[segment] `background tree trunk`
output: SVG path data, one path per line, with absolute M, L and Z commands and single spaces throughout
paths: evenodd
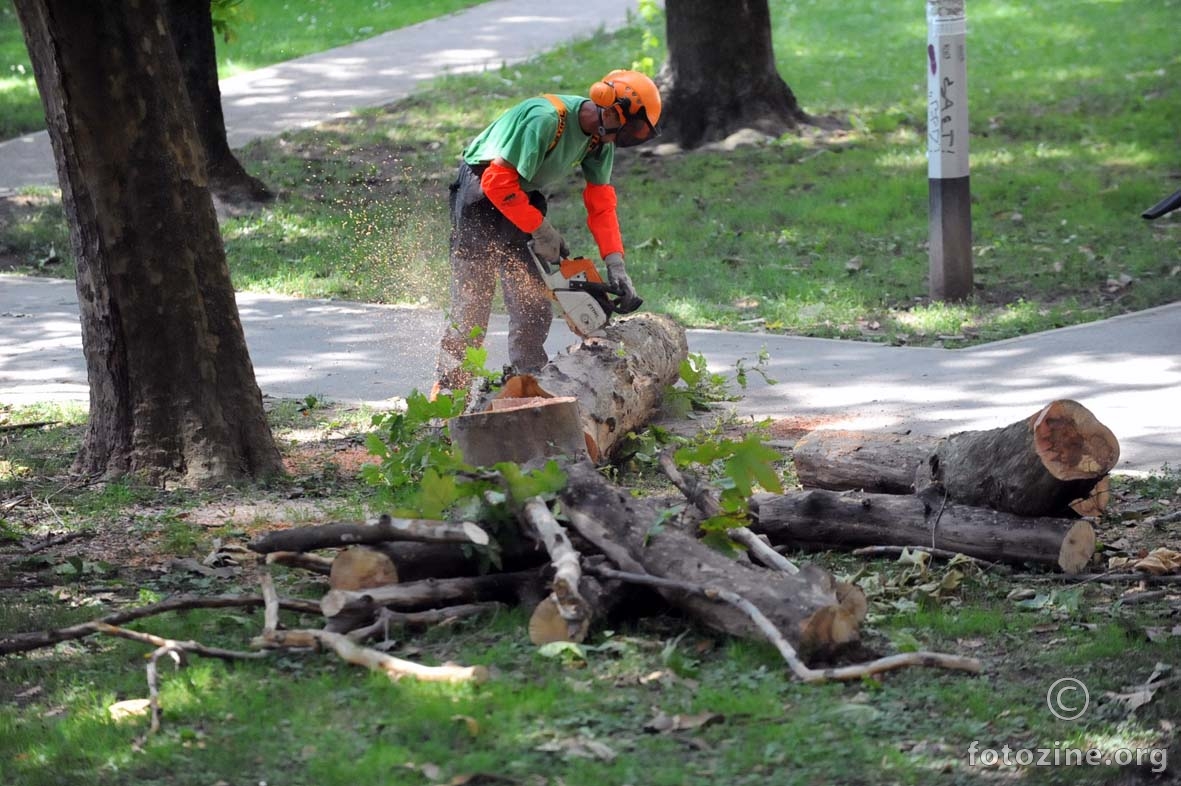
M 751 128 L 776 136 L 807 121 L 809 117 L 800 107 L 792 90 L 778 73 L 773 50 L 768 0 L 665 0 L 668 58 L 658 78 L 665 110 L 660 121 L 661 140 L 678 142 L 686 149 L 723 138 L 740 129 Z
M 268 427 L 240 321 L 188 97 L 183 88 L 178 60 L 158 3 L 152 0 L 137 5 L 77 3 L 60 0 L 19 0 L 15 3 L 44 105 L 77 267 L 77 287 L 90 390 L 90 421 L 73 469 L 88 475 L 116 476 L 138 472 L 155 479 L 173 476 L 192 486 L 281 473 L 281 461 Z
M 184 84 L 189 96 L 199 139 L 204 151 L 210 187 L 220 199 L 236 204 L 246 201 L 263 202 L 273 200 L 274 195 L 263 182 L 247 173 L 229 147 L 223 115 L 217 69 L 215 41 L 209 0 L 162 0 L 162 9 L 166 16 L 171 37 L 180 62 Z

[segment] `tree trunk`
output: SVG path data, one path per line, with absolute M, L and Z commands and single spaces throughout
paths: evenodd
M 664 109 L 660 123 L 661 139 L 675 141 L 688 149 L 723 138 L 740 129 L 752 128 L 776 137 L 808 120 L 792 91 L 777 71 L 772 42 L 769 4 L 767 0 L 736 0 L 722 4 L 712 0 L 667 0 L 665 4 L 668 57 L 659 76 Z
M 263 182 L 247 173 L 229 147 L 224 120 L 217 69 L 215 41 L 209 0 L 162 0 L 162 9 L 166 15 L 169 31 L 179 58 L 185 87 L 190 99 L 199 139 L 204 152 L 210 189 L 220 198 L 229 203 L 266 202 L 274 199 L 274 195 Z
M 45 109 L 75 255 L 83 344 L 90 386 L 90 420 L 73 469 L 88 475 L 118 476 L 134 472 L 157 480 L 173 476 L 190 485 L 216 484 L 281 473 L 283 467 L 267 423 L 240 321 L 189 102 L 182 85 L 179 63 L 158 5 L 151 0 L 138 6 L 42 0 L 19 0 L 16 4 Z
M 909 494 L 913 489 L 917 469 L 933 451 L 938 441 L 937 437 L 909 434 L 828 430 L 816 430 L 801 438 L 792 448 L 792 458 L 801 486 L 834 490 L 857 490 L 880 493 Z
M 1094 553 L 1095 537 L 1090 523 L 1080 520 L 1024 517 L 987 509 L 951 504 L 943 505 L 929 504 L 915 495 L 840 493 L 823 490 L 812 490 L 786 495 L 762 494 L 752 498 L 752 512 L 756 518 L 750 529 L 768 536 L 775 545 L 798 547 L 922 546 L 952 551 L 991 561 L 1058 564 L 1066 573 L 1081 572 Z
M 920 468 L 916 480 L 916 492 L 937 484 L 950 501 L 1028 516 L 1072 516 L 1072 502 L 1088 498 L 1119 459 L 1119 446 L 1115 436 L 1082 405 L 1072 400 L 1057 400 L 1025 419 L 999 429 L 963 432 L 943 439 Z
M 581 415 L 587 451 L 593 462 L 606 461 L 618 450 L 627 434 L 646 425 L 660 406 L 666 388 L 679 378 L 680 364 L 689 356 L 684 328 L 668 317 L 645 313 L 619 320 L 608 327 L 604 337 L 588 339 L 569 352 L 559 355 L 533 376 L 524 375 L 508 382 L 502 391 L 503 397 L 538 396 L 572 397 L 577 399 Z M 483 427 L 489 433 L 485 443 L 509 434 L 494 416 L 484 420 Z M 491 397 L 475 404 L 476 410 L 488 410 L 493 406 Z M 470 433 L 465 438 L 474 439 Z

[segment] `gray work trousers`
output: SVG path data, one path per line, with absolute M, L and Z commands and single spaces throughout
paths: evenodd
M 549 361 L 544 346 L 553 318 L 552 303 L 547 287 L 533 267 L 526 244 L 530 236 L 513 225 L 485 196 L 479 183 L 483 168 L 461 163 L 456 180 L 450 187 L 451 236 L 450 243 L 451 282 L 450 287 L 451 307 L 436 366 L 436 379 L 442 389 L 467 390 L 472 376 L 461 368 L 468 347 L 481 348 L 489 320 L 496 282 L 499 277 L 509 320 L 508 350 L 510 362 L 517 372 L 537 371 Z M 528 193 L 529 201 L 545 215 L 546 199 L 539 191 Z

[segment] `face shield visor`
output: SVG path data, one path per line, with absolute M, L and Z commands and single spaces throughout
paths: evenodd
M 619 147 L 629 147 L 638 145 L 658 136 L 658 131 L 648 118 L 645 110 L 641 109 L 638 113 L 628 116 L 624 116 L 625 122 L 616 133 L 614 144 Z

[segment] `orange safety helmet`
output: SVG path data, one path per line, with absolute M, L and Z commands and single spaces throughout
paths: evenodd
M 590 87 L 589 96 L 592 102 L 602 109 L 615 108 L 621 123 L 615 142 L 616 146 L 625 147 L 638 145 L 657 135 L 656 125 L 661 115 L 662 103 L 658 88 L 649 77 L 637 71 L 616 69 L 612 71 Z

